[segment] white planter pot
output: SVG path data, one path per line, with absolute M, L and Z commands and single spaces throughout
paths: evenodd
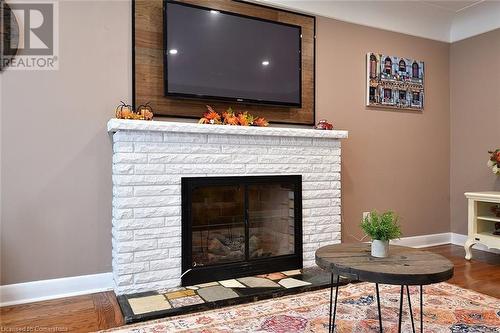
M 374 257 L 383 258 L 388 257 L 389 253 L 389 241 L 376 240 L 372 240 L 371 247 L 371 255 Z

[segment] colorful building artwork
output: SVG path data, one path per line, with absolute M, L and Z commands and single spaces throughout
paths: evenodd
M 385 107 L 416 110 L 423 110 L 424 106 L 424 62 L 412 59 L 385 55 L 374 53 L 367 53 L 367 89 L 366 106 L 372 106 Z

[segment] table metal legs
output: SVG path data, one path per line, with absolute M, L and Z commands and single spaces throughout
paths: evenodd
M 412 331 L 415 332 L 415 326 L 414 321 L 412 308 L 410 296 L 409 286 L 407 284 L 406 289 L 408 298 L 408 302 L 410 314 L 412 327 Z
M 410 294 L 409 287 L 410 286 L 406 285 L 406 289 L 408 301 L 409 310 L 412 327 L 412 332 L 414 333 L 416 332 L 414 320 L 413 316 L 413 312 L 411 302 L 411 298 Z M 420 332 L 423 333 L 423 287 L 421 284 L 420 289 Z M 400 301 L 399 317 L 398 328 L 398 332 L 401 332 L 402 316 L 402 312 L 403 296 L 404 286 L 401 286 Z
M 332 306 L 333 288 L 333 280 L 334 276 L 332 272 L 331 276 L 330 293 L 330 300 L 329 317 L 328 325 L 329 329 L 329 333 L 331 333 L 331 328 L 332 310 Z
M 402 284 L 401 288 L 400 297 L 399 314 L 398 328 L 398 332 L 401 332 L 402 320 L 402 316 L 403 298 L 403 293 L 404 287 Z
M 336 311 L 338 295 L 338 289 L 340 276 L 338 274 L 337 277 L 336 283 L 335 300 L 333 312 L 333 321 L 332 318 L 332 305 L 333 287 L 333 283 L 334 275 L 332 272 L 331 277 L 330 300 L 330 305 L 329 326 L 329 333 L 333 333 L 334 332 L 335 324 Z
M 379 286 L 377 282 L 376 284 L 376 293 L 378 309 L 379 323 L 380 332 L 382 333 L 383 331 L 382 323 L 381 306 L 379 292 Z
M 334 275 L 332 272 L 331 276 L 330 297 L 329 322 L 329 333 L 333 333 L 335 328 L 336 311 L 337 307 L 338 291 L 340 277 L 341 276 L 337 275 L 335 291 L 335 298 L 333 301 L 333 293 Z M 411 297 L 409 287 L 408 285 L 401 285 L 399 308 L 398 328 L 398 332 L 401 333 L 402 323 L 403 304 L 404 292 L 405 286 L 408 300 L 408 304 L 412 327 L 413 333 L 416 332 L 411 301 Z M 383 331 L 382 323 L 381 306 L 380 298 L 379 287 L 378 283 L 375 284 L 376 289 L 376 293 L 378 312 L 378 316 L 380 331 L 382 333 Z M 420 332 L 423 333 L 423 287 L 424 286 L 420 285 Z M 332 309 L 332 304 L 333 306 L 333 312 Z
M 423 333 L 423 287 L 424 286 L 420 285 L 420 328 L 421 333 Z

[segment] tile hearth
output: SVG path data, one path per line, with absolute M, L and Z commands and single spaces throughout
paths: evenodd
M 194 312 L 281 296 L 329 287 L 330 275 L 317 268 L 305 268 L 307 269 L 272 273 L 268 274 L 227 280 L 215 281 L 192 286 L 172 288 L 155 292 L 138 293 L 118 296 L 118 300 L 126 323 L 130 323 Z

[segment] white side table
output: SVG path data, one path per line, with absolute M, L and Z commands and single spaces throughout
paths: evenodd
M 500 217 L 498 217 L 490 210 L 494 206 L 500 204 L 500 192 L 466 192 L 465 195 L 468 200 L 468 238 L 464 246 L 466 254 L 465 259 L 470 260 L 472 256 L 471 247 L 475 244 L 479 243 L 491 248 L 500 249 L 500 235 L 494 235 L 495 227 L 495 223 L 500 223 Z

